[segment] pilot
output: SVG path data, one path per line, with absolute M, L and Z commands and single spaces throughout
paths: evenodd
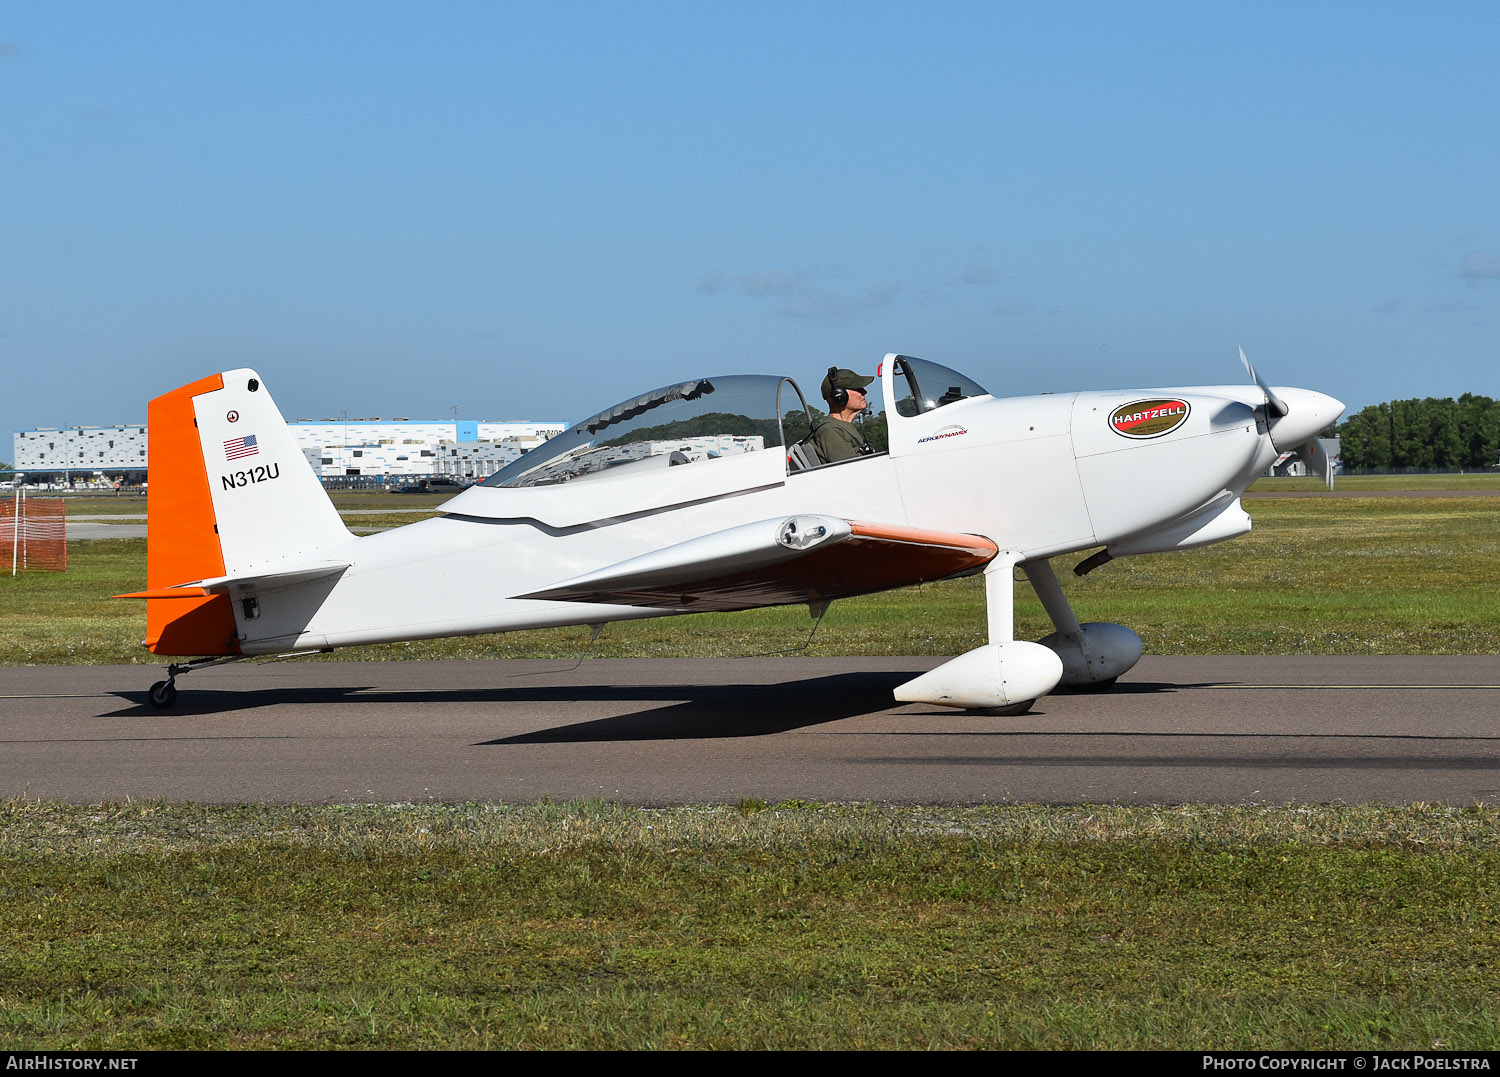
M 822 463 L 834 463 L 872 454 L 873 450 L 853 422 L 854 418 L 868 407 L 866 389 L 875 379 L 859 375 L 850 369 L 830 367 L 821 385 L 821 395 L 829 406 L 829 415 L 813 432 L 810 440 Z

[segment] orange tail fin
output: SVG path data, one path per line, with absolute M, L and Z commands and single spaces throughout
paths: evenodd
M 215 374 L 156 398 L 148 405 L 148 450 L 149 458 L 147 570 L 147 591 L 166 589 L 184 582 L 222 576 L 225 569 L 214 508 L 194 411 L 194 397 L 223 388 L 223 374 Z M 146 646 L 154 655 L 231 655 L 239 652 L 231 597 L 218 594 L 201 597 L 148 597 Z

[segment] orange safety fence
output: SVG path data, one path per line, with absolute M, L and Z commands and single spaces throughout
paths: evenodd
M 22 498 L 0 500 L 0 573 L 8 574 L 24 569 L 67 571 L 66 525 L 63 499 Z

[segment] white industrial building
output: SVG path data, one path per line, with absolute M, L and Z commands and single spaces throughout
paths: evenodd
M 567 428 L 563 422 L 454 420 L 442 421 L 398 419 L 300 420 L 289 424 L 295 439 L 319 476 L 375 476 L 410 477 L 448 476 L 480 480 Z
M 146 427 L 144 423 L 97 427 L 45 428 L 15 433 L 13 439 L 12 467 L 18 472 L 26 473 L 25 481 L 84 482 L 122 477 L 128 482 L 141 481 L 147 466 L 147 442 Z
M 306 458 L 320 477 L 346 476 L 408 478 L 447 476 L 479 481 L 566 428 L 563 422 L 381 419 L 350 419 L 300 420 L 287 424 Z M 13 434 L 13 468 L 28 480 L 72 483 L 111 482 L 118 478 L 130 483 L 144 481 L 149 467 L 147 429 L 143 423 L 110 426 L 36 429 Z

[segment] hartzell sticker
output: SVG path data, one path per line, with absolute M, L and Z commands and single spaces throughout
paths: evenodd
M 1109 420 L 1111 428 L 1122 436 L 1132 438 L 1152 438 L 1161 436 L 1177 428 L 1187 419 L 1190 409 L 1186 401 L 1173 398 L 1139 400 L 1123 405 L 1112 412 Z

